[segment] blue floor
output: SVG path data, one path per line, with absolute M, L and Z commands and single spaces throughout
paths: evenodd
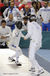
M 37 54 L 50 62 L 50 50 L 40 49 L 41 50 L 37 51 Z M 29 49 L 24 49 L 26 48 L 22 49 L 24 54 L 27 56 L 28 56 Z
M 38 51 L 37 54 L 50 62 L 50 50 L 44 50 L 42 49 Z
M 38 63 L 46 70 L 50 73 L 50 50 L 45 49 L 47 50 L 43 49 L 39 49 L 41 50 L 37 51 L 36 56 Z M 26 48 L 22 49 L 24 55 L 28 56 L 28 53 L 29 49 L 24 49 Z

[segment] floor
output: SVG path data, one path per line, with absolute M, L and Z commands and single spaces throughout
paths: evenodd
M 31 63 L 30 63 L 28 58 L 25 56 L 24 55 L 20 56 L 19 61 L 21 62 L 22 66 L 18 67 L 16 66 L 15 62 L 10 62 L 8 59 L 8 57 L 13 55 L 13 54 L 16 52 L 8 49 L 0 49 L 0 76 L 37 76 L 31 72 L 29 72 L 30 66 L 31 68 Z M 50 72 L 49 74 L 48 72 L 44 70 L 45 71 L 44 74 L 39 75 L 41 76 L 50 76 Z

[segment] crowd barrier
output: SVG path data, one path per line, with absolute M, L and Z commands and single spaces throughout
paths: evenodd
M 46 31 L 42 32 L 42 45 L 41 49 L 50 49 L 50 32 L 44 32 Z M 22 48 L 29 48 L 30 40 L 30 39 L 25 40 L 22 38 L 21 37 L 20 46 Z M 23 34 L 26 35 L 28 33 L 25 31 L 23 31 Z

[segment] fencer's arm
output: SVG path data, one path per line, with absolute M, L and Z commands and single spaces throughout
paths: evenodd
M 32 29 L 30 24 L 28 24 L 27 30 L 28 32 L 26 36 L 25 35 L 25 39 L 27 39 L 31 37 L 32 33 Z
M 27 29 L 27 27 L 23 25 L 22 30 L 22 31 L 26 31 Z
M 20 34 L 23 39 L 25 37 L 21 32 Z
M 27 32 L 27 34 L 24 38 L 24 40 L 28 40 L 26 39 L 30 38 L 30 36 Z

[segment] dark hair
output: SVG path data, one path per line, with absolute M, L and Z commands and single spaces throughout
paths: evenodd
M 1 22 L 2 25 L 2 23 L 6 23 L 5 19 L 4 21 L 3 19 Z
M 32 3 L 32 7 L 35 3 L 36 7 L 36 8 L 34 8 L 37 13 L 38 6 L 37 8 L 37 2 L 35 1 L 33 1 Z
M 38 2 L 34 1 L 32 3 L 32 7 L 34 3 L 35 4 Z
M 24 16 L 26 17 L 23 17 L 23 21 L 24 19 L 27 20 L 28 20 L 28 16 Z
M 15 23 L 17 28 L 20 29 L 22 29 L 23 24 L 21 23 L 23 22 L 19 21 Z
M 37 5 L 38 11 L 42 6 L 40 0 L 39 2 L 38 0 Z M 38 8 L 38 3 L 40 3 L 40 8 Z

